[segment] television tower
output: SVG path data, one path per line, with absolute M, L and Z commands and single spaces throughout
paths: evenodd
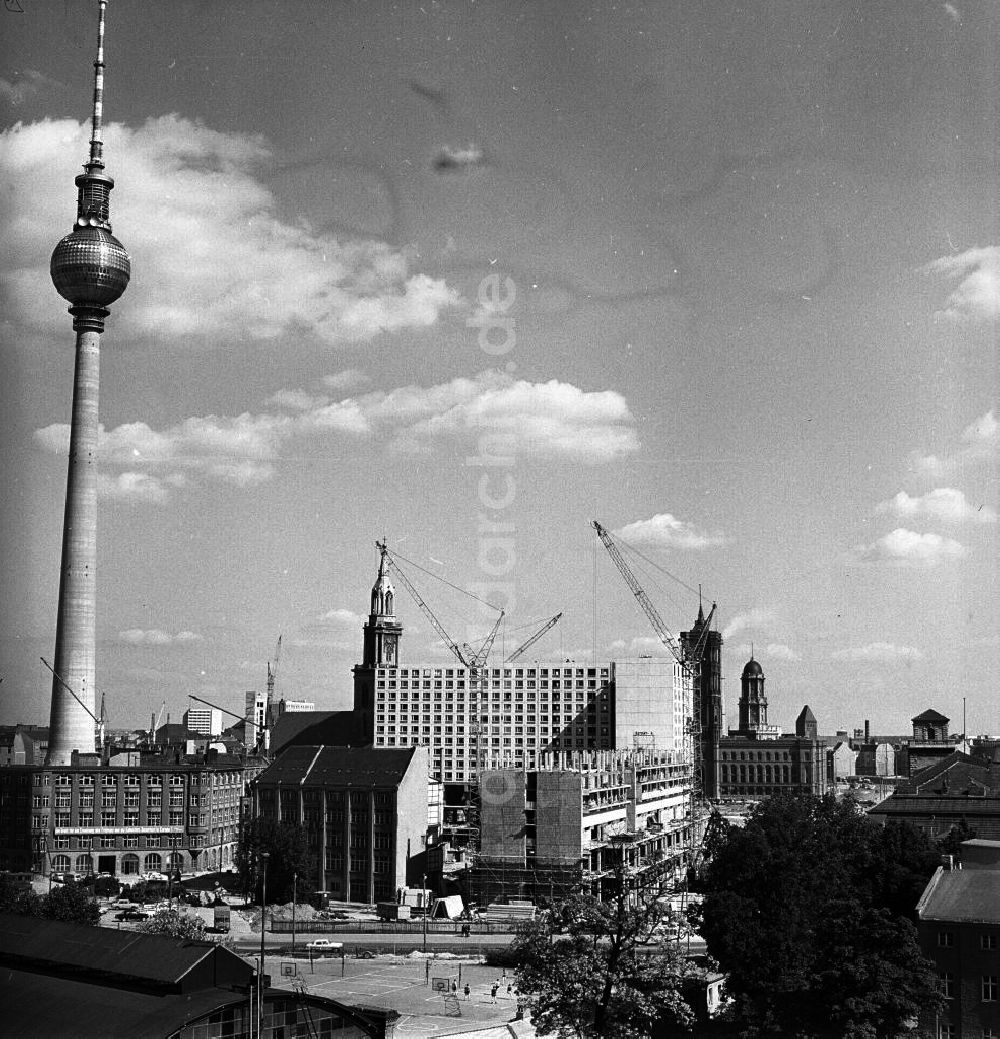
M 93 754 L 95 746 L 97 470 L 100 341 L 109 306 L 124 293 L 130 278 L 130 258 L 120 242 L 112 235 L 109 220 L 109 197 L 115 181 L 105 173 L 102 154 L 105 0 L 98 0 L 99 14 L 91 138 L 85 172 L 74 179 L 78 190 L 76 222 L 71 232 L 58 243 L 51 257 L 50 272 L 56 290 L 69 302 L 77 342 L 67 485 L 65 504 L 47 765 L 69 765 L 74 750 Z

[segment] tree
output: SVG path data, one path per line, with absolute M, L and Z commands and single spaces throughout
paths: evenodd
M 97 925 L 100 920 L 100 913 L 97 904 L 90 898 L 86 889 L 73 884 L 69 884 L 54 889 L 40 899 L 40 916 L 64 922 Z
M 908 826 L 878 827 L 848 804 L 829 798 L 775 797 L 756 806 L 744 828 L 732 828 L 716 843 L 699 879 L 703 895 L 701 931 L 727 979 L 727 991 L 735 1000 L 735 1014 L 749 1034 L 864 1039 L 897 1035 L 918 1015 L 941 1005 L 936 974 L 931 963 L 922 957 L 913 924 L 907 918 L 938 861 L 930 841 Z
M 0 873 L 0 911 L 14 913 L 19 915 L 36 916 L 41 915 L 41 900 L 29 885 L 23 885 L 16 883 L 6 874 Z
M 285 903 L 293 900 L 294 878 L 298 874 L 297 892 L 301 901 L 305 901 L 315 870 L 314 858 L 309 849 L 307 831 L 303 827 L 290 823 L 279 823 L 268 819 L 258 818 L 242 826 L 236 856 L 236 867 L 240 877 L 244 892 L 254 891 L 254 901 L 261 901 L 262 875 L 259 856 L 266 851 L 269 855 L 267 866 L 267 896 L 270 903 Z
M 158 912 L 148 919 L 138 924 L 136 930 L 145 934 L 156 934 L 185 939 L 204 939 L 206 935 L 205 923 L 200 916 L 183 912 L 173 909 L 166 909 Z
M 621 870 L 616 870 L 616 895 L 603 902 L 581 893 L 557 903 L 520 929 L 511 947 L 519 996 L 527 1005 L 538 1033 L 578 1039 L 611 1039 L 649 1035 L 655 1025 L 687 1031 L 695 1016 L 681 993 L 684 981 L 691 972 L 674 944 L 647 945 L 658 926 L 677 922 L 673 913 L 657 901 L 655 891 L 639 896 L 636 904 L 629 905 L 629 893 Z

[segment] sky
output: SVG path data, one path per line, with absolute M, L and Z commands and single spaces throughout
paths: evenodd
M 529 655 L 599 659 L 666 653 L 590 526 L 596 518 L 627 545 L 638 579 L 675 635 L 696 619 L 699 585 L 723 632 L 727 721 L 735 727 L 740 671 L 752 652 L 765 668 L 771 721 L 788 730 L 808 703 L 825 734 L 870 723 L 876 733 L 909 733 L 911 716 L 932 706 L 972 733 L 1000 733 L 998 533 L 1000 242 L 998 126 L 1000 6 L 990 0 L 760 0 L 754 3 L 276 2 L 111 0 L 107 16 L 104 138 L 114 232 L 132 255 L 132 283 L 109 317 L 102 345 L 97 681 L 112 726 L 141 726 L 163 707 L 177 722 L 193 694 L 240 713 L 245 690 L 262 688 L 282 636 L 276 694 L 331 709 L 348 706 L 381 536 L 455 641 L 482 639 L 505 607 L 493 659 L 510 652 L 558 611 L 564 616 Z M 74 178 L 87 155 L 97 3 L 20 0 L 0 11 L 0 205 L 3 221 L 0 413 L 0 722 L 47 722 L 54 629 L 73 366 L 72 322 L 48 277 L 48 256 L 75 218 Z M 427 618 L 400 587 L 401 665 L 453 660 Z

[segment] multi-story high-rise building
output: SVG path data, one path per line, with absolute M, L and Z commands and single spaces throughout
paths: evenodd
M 51 258 L 50 271 L 55 288 L 69 303 L 77 340 L 67 485 L 66 491 L 47 762 L 55 766 L 69 765 L 74 751 L 93 754 L 98 721 L 95 684 L 96 656 L 97 466 L 100 345 L 109 306 L 124 293 L 130 278 L 130 257 L 111 231 L 109 201 L 114 182 L 105 172 L 102 151 L 105 1 L 100 0 L 91 139 L 83 174 L 77 176 L 77 215 L 72 231 L 57 244 Z
M 184 713 L 183 723 L 189 731 L 203 735 L 216 736 L 222 732 L 223 728 L 222 710 L 206 706 L 191 707 Z
M 266 693 L 249 690 L 245 693 L 245 728 L 244 743 L 249 748 L 257 747 L 267 730 L 267 700 Z
M 472 836 L 469 809 L 475 799 L 480 766 L 486 761 L 505 761 L 512 767 L 534 769 L 543 751 L 633 750 L 684 752 L 686 724 L 691 708 L 691 681 L 686 669 L 670 657 L 604 662 L 561 660 L 489 664 L 477 667 L 454 664 L 405 662 L 400 650 L 403 627 L 395 613 L 395 592 L 387 573 L 383 554 L 371 598 L 371 612 L 364 626 L 363 659 L 354 669 L 354 716 L 360 727 L 359 738 L 378 747 L 428 746 L 430 778 L 444 785 L 444 831 L 453 841 Z
M 545 898 L 562 897 L 581 884 L 599 897 L 613 890 L 622 871 L 628 872 L 631 887 L 660 886 L 676 878 L 684 860 L 690 835 L 690 769 L 686 755 L 668 751 L 612 751 L 556 752 L 542 755 L 537 767 L 528 770 L 488 765 L 481 772 L 481 841 L 470 872 L 465 878 L 471 898 L 482 904 L 511 897 Z

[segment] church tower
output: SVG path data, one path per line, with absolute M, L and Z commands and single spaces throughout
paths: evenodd
M 49 743 L 46 765 L 68 765 L 74 751 L 95 752 L 96 700 L 96 592 L 98 411 L 100 344 L 109 306 L 124 293 L 130 278 L 130 257 L 111 231 L 109 197 L 115 181 L 104 172 L 102 143 L 105 15 L 106 0 L 100 0 L 91 135 L 88 158 L 77 178 L 77 215 L 72 231 L 57 244 L 51 258 L 50 272 L 54 287 L 69 302 L 76 338 L 74 387 L 55 643 Z
M 402 633 L 402 626 L 396 618 L 394 611 L 395 591 L 387 572 L 386 545 L 379 542 L 380 557 L 378 574 L 371 592 L 370 615 L 364 626 L 363 655 L 362 667 L 397 666 L 398 660 L 399 641 Z
M 705 798 L 714 799 L 719 796 L 719 741 L 723 733 L 724 716 L 722 694 L 722 634 L 714 629 L 705 633 L 706 619 L 700 602 L 698 616 L 690 632 L 681 632 L 680 639 L 685 659 L 693 661 L 695 650 L 704 635 L 705 639 L 700 664 L 694 672 L 700 710 L 701 742 L 700 749 L 702 794 Z

